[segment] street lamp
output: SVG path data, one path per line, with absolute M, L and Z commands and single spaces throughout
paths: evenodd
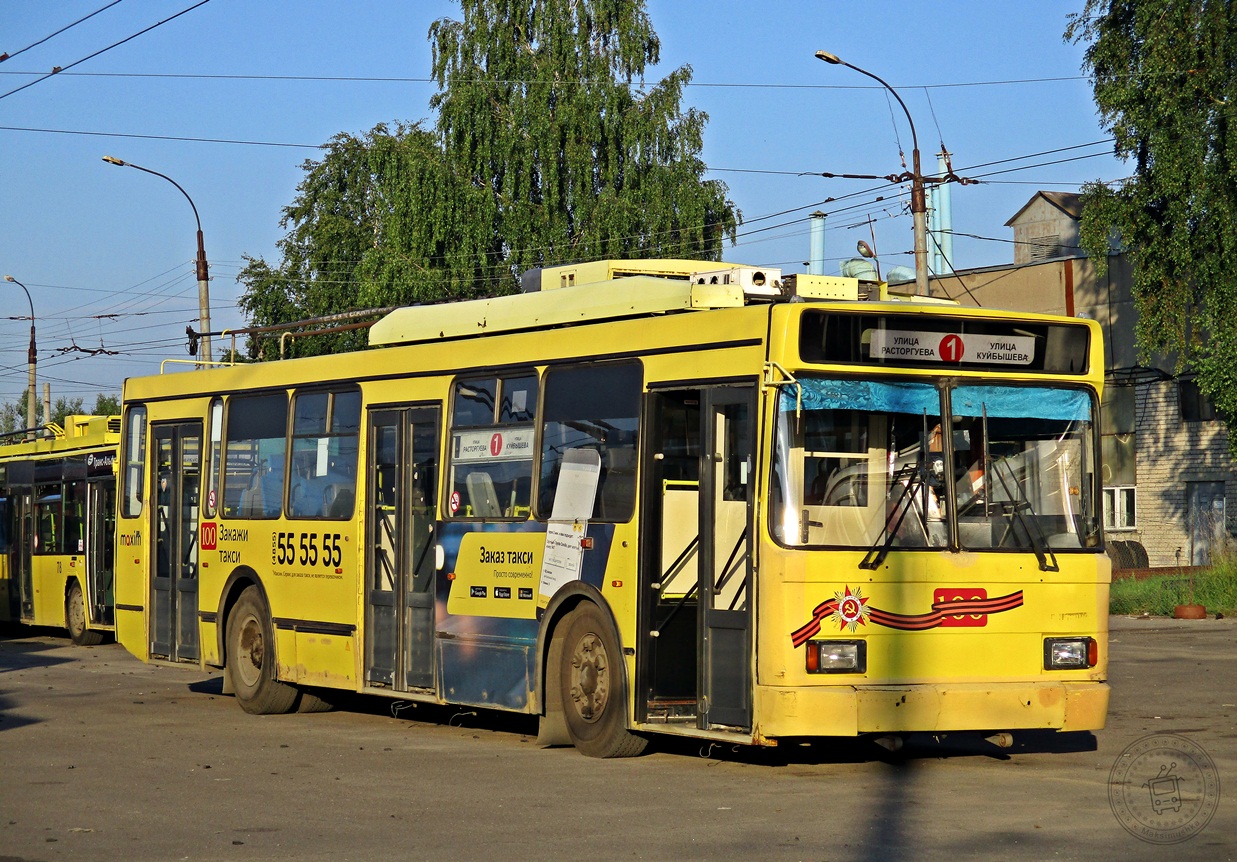
M 10 275 L 5 274 L 4 279 L 8 282 L 16 284 L 26 293 L 30 308 L 31 325 L 30 330 L 30 340 L 28 350 L 28 372 L 27 415 L 28 439 L 33 439 L 37 436 L 34 430 L 37 426 L 37 420 L 36 405 L 37 401 L 36 390 L 36 372 L 37 356 L 35 322 L 35 318 L 32 300 L 29 292 L 25 285 Z
M 203 234 L 197 209 L 189 195 L 176 181 L 161 173 L 111 156 L 103 156 L 102 161 L 118 166 L 127 166 L 162 178 L 173 184 L 188 200 L 193 211 L 197 225 L 197 246 L 196 275 L 198 283 L 201 342 L 201 356 L 207 364 L 212 361 L 211 343 L 209 333 L 211 329 L 208 283 L 209 279 L 208 264 L 204 248 Z
M 927 212 L 925 188 L 920 162 L 920 156 L 914 124 L 909 111 L 896 90 L 878 76 L 841 59 L 837 56 L 824 50 L 819 50 L 815 52 L 816 58 L 831 64 L 845 66 L 878 82 L 892 94 L 904 112 L 911 130 L 913 147 L 911 181 L 912 185 L 911 200 L 911 211 L 913 218 L 914 240 L 914 253 L 916 280 L 916 292 L 921 295 L 928 295 L 927 236 L 926 216 Z

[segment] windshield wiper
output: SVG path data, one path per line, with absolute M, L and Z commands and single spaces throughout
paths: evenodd
M 885 529 L 882 535 L 877 538 L 858 565 L 860 569 L 873 570 L 878 568 L 889 553 L 893 542 L 907 514 L 911 510 L 914 497 L 924 485 L 922 471 L 918 465 L 908 464 L 896 471 L 891 477 L 891 482 L 899 486 L 900 491 L 893 505 L 894 520 L 892 515 L 886 519 Z
M 1027 535 L 1042 571 L 1059 572 L 1057 560 L 1048 543 L 1037 516 L 1025 492 L 1025 488 L 1006 456 L 990 463 L 990 472 L 995 476 L 1009 500 L 998 504 L 1008 508 L 1007 513 L 1021 526 Z M 1001 465 L 1019 493 L 1015 496 L 1011 491 L 1010 486 L 1000 469 Z M 1006 530 L 1013 529 L 1011 524 Z

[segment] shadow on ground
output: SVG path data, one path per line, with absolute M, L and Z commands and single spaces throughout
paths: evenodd
M 979 757 L 1004 760 L 1019 754 L 1060 754 L 1095 751 L 1098 743 L 1091 732 L 1062 733 L 1043 729 L 1012 733 L 1012 744 L 1003 748 L 985 738 L 992 734 L 980 732 L 936 733 L 912 733 L 897 735 L 902 747 L 892 751 L 877 742 L 878 737 L 798 739 L 780 740 L 777 746 L 769 748 L 671 736 L 653 736 L 648 751 L 673 755 L 708 758 L 721 761 L 773 767 L 794 765 L 884 762 L 894 764 L 923 759 Z M 355 693 L 315 690 L 316 694 L 330 702 L 336 711 L 381 716 L 430 725 L 465 727 L 526 737 L 538 735 L 537 717 L 458 705 L 436 705 Z M 187 686 L 194 694 L 221 695 L 223 691 L 222 673 Z

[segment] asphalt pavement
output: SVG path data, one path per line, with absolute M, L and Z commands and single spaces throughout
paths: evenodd
M 79 649 L 52 631 L 0 632 L 0 860 L 402 860 L 803 860 L 1012 859 L 1232 860 L 1237 854 L 1237 622 L 1112 618 L 1110 676 L 1113 692 L 1108 728 L 1093 734 L 1024 734 L 1007 750 L 968 736 L 913 736 L 896 756 L 865 741 L 826 741 L 761 750 L 681 740 L 660 741 L 644 757 L 613 761 L 590 760 L 569 749 L 537 749 L 534 724 L 527 718 L 358 697 L 330 713 L 253 717 L 221 692 L 220 677 L 194 668 L 143 665 L 115 644 Z

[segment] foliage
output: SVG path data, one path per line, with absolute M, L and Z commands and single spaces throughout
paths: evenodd
M 485 277 L 484 263 L 462 239 L 475 218 L 468 208 L 475 195 L 452 179 L 432 134 L 418 125 L 389 127 L 381 123 L 362 138 L 340 133 L 332 140 L 322 161 L 307 160 L 296 200 L 284 210 L 283 226 L 291 228 L 279 244 L 282 262 L 274 268 L 261 259 L 249 259 L 239 278 L 247 287 L 239 303 L 255 326 L 277 324 L 354 309 L 434 301 L 468 295 Z M 366 342 L 363 331 L 296 341 L 292 355 L 303 355 L 359 348 Z
M 1220 613 L 1230 615 L 1237 612 L 1237 560 L 1227 559 L 1219 562 L 1210 569 L 1194 574 L 1192 588 L 1189 579 L 1185 574 L 1158 575 L 1142 579 L 1126 578 L 1113 581 L 1110 593 L 1110 612 L 1114 614 L 1169 616 L 1177 605 L 1195 603 L 1203 605 L 1209 614 Z
M 18 402 L 4 402 L 0 407 L 0 434 L 7 434 L 11 432 L 23 430 L 27 427 L 25 420 L 25 402 L 23 398 Z
M 1114 135 L 1117 156 L 1133 163 L 1133 177 L 1115 188 L 1094 182 L 1083 187 L 1082 246 L 1103 270 L 1112 231 L 1117 230 L 1133 264 L 1138 348 L 1143 361 L 1157 354 L 1174 355 L 1180 372 L 1196 372 L 1199 388 L 1230 421 L 1237 416 L 1237 266 L 1237 113 L 1237 5 L 1225 0 L 1087 0 L 1082 13 L 1072 18 L 1065 39 L 1086 44 L 1085 67 L 1092 73 L 1095 98 L 1104 127 Z M 1237 448 L 1237 433 L 1229 437 Z
M 246 287 L 240 304 L 254 325 L 275 324 L 352 309 L 497 295 L 517 290 L 519 272 L 535 266 L 606 257 L 720 257 L 723 240 L 733 239 L 740 216 L 723 183 L 702 179 L 706 168 L 700 157 L 706 115 L 679 107 L 692 70 L 683 66 L 647 90 L 635 84 L 660 51 L 642 0 L 461 0 L 461 20 L 441 19 L 431 26 L 437 124 L 379 124 L 364 136 L 337 134 L 320 161 L 306 160 L 295 200 L 284 211 L 278 264 L 252 257 L 238 278 Z M 297 340 L 293 356 L 363 346 L 364 334 L 348 333 Z
M 63 427 L 66 416 L 88 413 L 92 415 L 119 415 L 121 411 L 120 397 L 107 393 L 97 393 L 93 410 L 89 411 L 85 410 L 85 403 L 82 397 L 69 399 L 64 397 L 57 398 L 52 407 L 51 421 Z M 27 405 L 25 396 L 13 401 L 0 404 L 0 434 L 8 434 L 12 432 L 25 430 L 28 426 L 26 421 Z M 42 425 L 44 421 L 42 400 L 37 400 L 36 405 L 38 425 Z
M 92 415 L 119 415 L 121 412 L 121 401 L 119 396 L 106 393 L 97 393 L 95 404 L 91 412 Z
M 696 110 L 680 111 L 682 91 L 691 78 L 691 67 L 681 67 L 645 92 L 631 86 L 659 56 L 660 44 L 641 3 L 630 0 L 464 0 L 462 21 L 443 19 L 432 25 L 433 73 L 441 90 L 430 103 L 439 110 L 438 127 L 448 155 L 485 192 L 482 230 L 491 254 L 519 270 L 550 263 L 610 257 L 719 257 L 723 236 L 733 234 L 738 216 L 722 183 L 700 179 L 706 168 L 700 159 L 706 115 Z

